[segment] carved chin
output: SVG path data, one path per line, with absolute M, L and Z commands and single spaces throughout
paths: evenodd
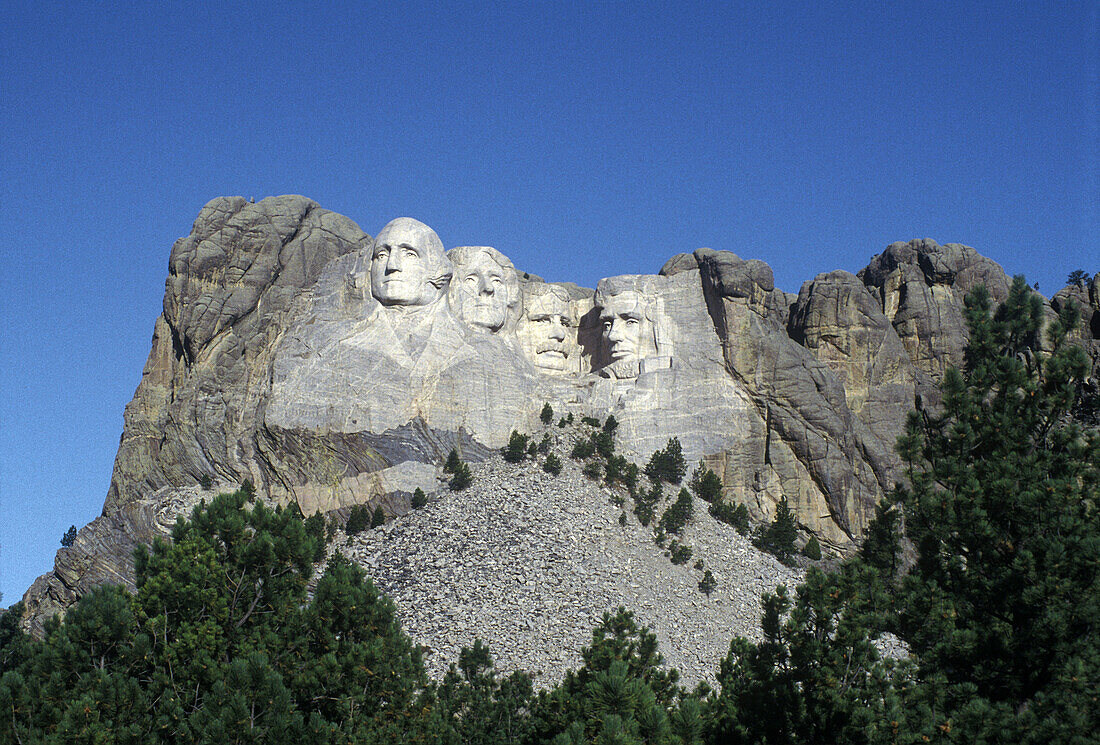
M 503 327 L 505 320 L 505 313 L 501 308 L 479 303 L 470 303 L 463 306 L 463 316 L 465 321 L 471 325 L 483 328 L 492 332 L 496 332 Z
M 420 288 L 413 286 L 402 280 L 391 279 L 381 282 L 378 287 L 372 289 L 372 293 L 379 302 L 389 305 L 398 304 L 418 304 L 424 302 L 421 296 Z

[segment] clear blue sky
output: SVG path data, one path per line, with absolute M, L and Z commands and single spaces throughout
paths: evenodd
M 779 286 L 791 292 L 821 271 L 860 269 L 891 241 L 923 237 L 969 244 L 1053 294 L 1071 269 L 1100 270 L 1098 239 L 1098 3 L 1071 2 L 476 3 L 7 3 L 0 44 L 0 470 L 0 590 L 10 605 L 50 566 L 62 532 L 100 514 L 127 403 L 138 384 L 161 303 L 170 247 L 211 197 L 302 193 L 356 221 L 371 235 L 395 215 L 414 216 L 434 226 L 446 245 L 493 244 L 529 272 L 592 286 L 601 275 L 655 272 L 671 254 L 707 245 L 770 263 Z

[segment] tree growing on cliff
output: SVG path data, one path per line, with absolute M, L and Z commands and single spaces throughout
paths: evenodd
M 773 521 L 766 526 L 761 526 L 759 533 L 754 542 L 760 549 L 770 552 L 782 561 L 787 564 L 795 552 L 795 544 L 798 534 L 796 522 L 784 496 L 780 499 Z
M 679 484 L 686 473 L 686 463 L 682 453 L 682 448 L 678 438 L 673 437 L 667 443 L 665 448 L 654 452 L 644 469 L 644 473 L 654 482 L 663 481 L 672 484 Z

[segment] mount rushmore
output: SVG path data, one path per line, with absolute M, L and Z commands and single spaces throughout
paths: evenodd
M 785 496 L 804 531 L 839 553 L 855 544 L 882 494 L 902 475 L 894 444 L 913 406 L 936 405 L 936 384 L 946 367 L 960 363 L 966 338 L 961 303 L 969 289 L 985 283 L 996 301 L 1004 298 L 1010 283 L 1000 266 L 968 247 L 925 239 L 891 244 L 856 275 L 840 270 L 816 276 L 794 296 L 777 289 L 767 264 L 705 247 L 672 256 L 657 274 L 602 278 L 594 289 L 543 281 L 488 245 L 449 248 L 429 226 L 408 217 L 391 220 L 372 239 L 350 220 L 298 195 L 251 202 L 239 197 L 214 199 L 202 209 L 190 233 L 172 246 L 163 307 L 140 385 L 129 405 L 104 512 L 27 592 L 26 607 L 33 627 L 100 581 L 130 582 L 133 547 L 163 533 L 183 507 L 178 496 L 207 476 L 230 484 L 250 479 L 260 493 L 279 503 L 296 502 L 305 514 L 383 503 L 389 515 L 402 514 L 414 489 L 439 490 L 440 464 L 453 447 L 468 461 L 480 461 L 507 442 L 511 430 L 534 431 L 544 402 L 560 415 L 616 417 L 618 450 L 639 464 L 675 436 L 690 464 L 702 461 L 722 478 L 724 501 L 745 504 L 756 519 L 768 519 Z M 1086 321 L 1078 336 L 1096 362 L 1100 357 L 1100 305 L 1095 277 L 1088 288 L 1067 287 L 1048 303 L 1078 302 Z

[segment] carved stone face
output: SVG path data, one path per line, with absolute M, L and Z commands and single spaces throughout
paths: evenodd
M 557 372 L 566 370 L 570 349 L 566 341 L 570 324 L 568 302 L 552 293 L 546 293 L 530 299 L 526 317 L 526 325 L 524 331 L 524 346 L 535 366 L 550 371 Z
M 441 296 L 440 276 L 443 272 L 445 259 L 442 244 L 437 235 L 426 225 L 410 218 L 398 218 L 385 226 L 375 239 L 370 271 L 372 295 L 384 305 L 401 305 L 412 306 L 429 304 Z
M 515 285 L 514 269 L 508 277 L 508 269 L 499 265 L 488 252 L 477 252 L 470 262 L 457 268 L 458 272 L 454 280 L 457 284 L 454 296 L 457 305 L 456 312 L 467 323 L 493 332 L 500 331 L 507 319 L 508 309 L 515 291 L 509 285 Z
M 603 325 L 603 334 L 610 358 L 614 362 L 635 362 L 645 356 L 644 341 L 646 334 L 652 335 L 644 312 L 645 302 L 641 295 L 634 291 L 627 291 L 604 298 L 600 314 L 600 318 Z

